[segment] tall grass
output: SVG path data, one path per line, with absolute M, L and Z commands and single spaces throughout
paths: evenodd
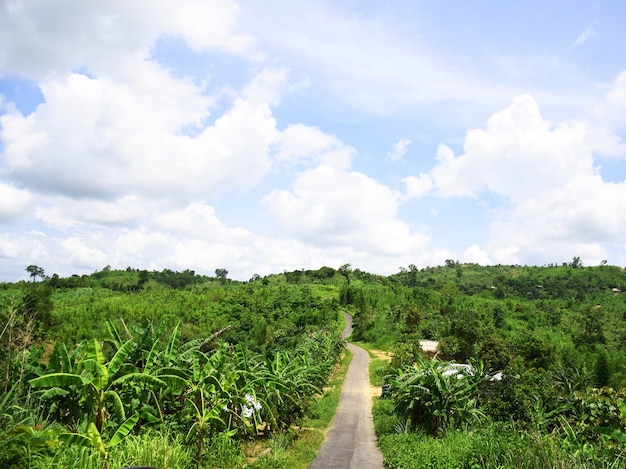
M 386 469 L 407 469 L 411 468 L 438 469 L 478 469 L 482 468 L 497 469 L 618 469 L 626 467 L 626 451 L 614 451 L 603 445 L 572 448 L 565 439 L 555 434 L 545 434 L 530 432 L 520 432 L 506 425 L 490 425 L 471 431 L 448 431 L 436 438 L 421 432 L 411 432 L 398 419 L 393 412 L 393 403 L 389 400 L 375 399 L 373 413 L 379 448 L 383 454 Z
M 108 468 L 117 468 L 133 466 L 150 466 L 165 469 L 186 469 L 194 467 L 193 458 L 191 452 L 192 448 L 184 444 L 182 437 L 178 436 L 174 437 L 169 435 L 152 431 L 136 435 L 131 435 L 111 451 L 107 463 Z M 40 457 L 33 461 L 32 469 L 103 469 L 104 461 L 97 451 L 76 446 L 60 445 L 53 454 L 47 457 Z

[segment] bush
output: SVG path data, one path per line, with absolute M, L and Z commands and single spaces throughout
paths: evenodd
M 441 431 L 453 428 L 459 428 L 478 421 L 483 417 L 483 413 L 478 409 L 479 387 L 485 380 L 482 365 L 474 369 L 473 373 L 448 373 L 448 364 L 435 358 L 429 360 L 419 356 L 417 365 L 400 370 L 399 374 L 390 380 L 394 406 L 397 416 L 404 422 L 408 422 L 413 430 L 420 427 L 431 435 L 438 435 Z

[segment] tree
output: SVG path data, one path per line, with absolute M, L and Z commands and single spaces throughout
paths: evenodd
M 45 277 L 45 273 L 44 269 L 38 266 L 34 265 L 30 265 L 25 269 L 29 274 L 32 279 L 33 279 L 33 283 L 36 279 L 36 277 L 41 277 L 42 279 Z
M 216 268 L 215 271 L 216 278 L 220 280 L 223 284 L 227 279 L 228 271 L 224 268 Z
M 22 306 L 21 310 L 24 316 L 27 321 L 32 321 L 35 326 L 37 336 L 45 333 L 52 326 L 52 317 L 51 313 L 54 305 L 52 299 L 52 288 L 45 283 L 39 283 L 35 284 L 25 284 L 22 300 Z
M 575 268 L 582 268 L 583 266 L 580 257 L 576 256 L 577 257 L 574 257 L 572 261 L 569 265 L 570 267 Z
M 339 267 L 338 271 L 340 275 L 344 276 L 346 280 L 347 284 L 350 284 L 350 281 L 352 273 L 352 269 L 351 265 L 348 263 Z
M 449 327 L 449 345 L 456 345 L 447 352 L 452 355 L 454 359 L 463 362 L 474 355 L 475 348 L 479 338 L 481 336 L 480 319 L 477 313 L 472 310 L 463 310 L 460 312 L 451 313 Z

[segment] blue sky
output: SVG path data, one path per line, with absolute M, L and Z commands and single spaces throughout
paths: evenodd
M 11 0 L 0 3 L 0 204 L 0 282 L 27 278 L 26 265 L 37 264 L 50 274 L 89 273 L 103 268 L 192 269 L 205 275 L 226 267 L 231 278 L 242 280 L 285 270 L 349 264 L 372 273 L 391 274 L 412 263 L 420 267 L 443 264 L 446 259 L 484 264 L 560 265 L 578 255 L 585 265 L 626 265 L 626 70 L 626 6 L 620 1 L 497 2 L 493 1 L 235 1 L 228 0 L 59 2 Z

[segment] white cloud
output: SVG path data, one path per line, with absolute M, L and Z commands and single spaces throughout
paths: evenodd
M 516 244 L 529 248 L 536 243 L 536 250 L 543 244 L 551 245 L 573 243 L 619 243 L 623 241 L 623 234 L 626 227 L 626 182 L 618 184 L 605 182 L 597 175 L 587 175 L 581 174 L 574 177 L 564 185 L 551 191 L 540 198 L 531 198 L 519 204 L 511 214 L 507 222 L 499 226 L 500 230 L 504 229 L 508 233 L 507 238 L 515 240 Z M 510 232 L 516 230 L 518 234 L 514 235 Z M 500 237 L 495 232 L 494 237 Z
M 432 189 L 433 185 L 431 177 L 427 174 L 421 173 L 418 177 L 412 176 L 405 177 L 403 181 L 406 187 L 406 198 L 408 199 L 421 197 L 429 193 Z
M 577 37 L 575 41 L 574 46 L 578 46 L 582 45 L 592 38 L 597 36 L 597 32 L 596 27 L 598 25 L 598 21 L 594 20 L 591 24 L 584 29 Z
M 339 171 L 328 165 L 321 165 L 316 168 L 305 172 L 298 177 L 293 185 L 293 192 L 282 190 L 275 190 L 263 199 L 269 213 L 274 217 L 285 232 L 302 240 L 326 246 L 351 246 L 357 249 L 368 249 L 373 253 L 388 254 L 413 252 L 428 241 L 424 234 L 411 233 L 407 225 L 397 218 L 399 200 L 401 195 L 362 173 Z
M 104 266 L 107 260 L 107 256 L 99 249 L 91 247 L 84 240 L 74 237 L 70 237 L 60 242 L 60 246 L 66 262 L 71 265 L 80 268 L 91 268 L 95 266 Z M 89 244 L 94 245 L 91 242 Z
M 275 143 L 275 159 L 279 162 L 284 162 L 295 164 L 299 162 L 304 163 L 323 163 L 331 165 L 338 169 L 348 169 L 355 153 L 354 149 L 344 144 L 335 137 L 323 132 L 318 128 L 299 124 L 292 124 L 279 134 Z
M 412 143 L 410 139 L 403 138 L 399 140 L 399 141 L 392 145 L 391 151 L 387 154 L 387 158 L 393 161 L 396 161 L 402 158 L 406 153 L 409 145 Z
M 605 128 L 582 121 L 570 121 L 553 124 L 543 119 L 536 102 L 529 96 L 517 97 L 508 108 L 495 114 L 488 120 L 486 129 L 472 129 L 467 132 L 464 147 L 465 153 L 455 158 L 451 149 L 441 145 L 436 156 L 438 164 L 430 173 L 437 195 L 444 197 L 458 196 L 477 197 L 488 191 L 503 197 L 507 203 L 492 212 L 493 221 L 488 246 L 482 254 L 473 247 L 465 253 L 474 258 L 492 259 L 496 262 L 515 263 L 522 259 L 535 261 L 555 256 L 555 260 L 580 255 L 596 259 L 606 255 L 606 246 L 623 243 L 626 226 L 626 183 L 610 183 L 603 180 L 595 164 L 596 155 L 619 155 L 622 150 L 620 139 Z M 420 180 L 427 180 L 425 175 L 420 175 Z
M 277 133 L 268 100 L 276 100 L 276 89 L 285 78 L 285 71 L 264 70 L 252 80 L 228 110 L 211 125 L 204 128 L 194 137 L 180 133 L 183 127 L 200 121 L 207 116 L 211 100 L 203 94 L 201 89 L 184 80 L 175 79 L 148 63 L 153 83 L 148 88 L 115 82 L 106 77 L 96 78 L 73 74 L 62 80 L 43 83 L 42 88 L 46 101 L 27 117 L 14 113 L 0 116 L 1 130 L 0 136 L 5 143 L 5 162 L 7 170 L 26 185 L 42 190 L 74 196 L 103 197 L 117 197 L 136 192 L 169 198 L 210 197 L 230 187 L 249 188 L 258 182 L 270 168 L 268 150 Z
M 323 264 L 338 266 L 346 262 L 377 272 L 395 272 L 398 265 L 440 263 L 448 258 L 509 263 L 544 261 L 551 255 L 598 257 L 624 248 L 624 183 L 619 183 L 626 148 L 618 132 L 626 126 L 626 71 L 608 85 L 601 69 L 551 52 L 549 30 L 517 50 L 515 30 L 499 50 L 485 30 L 469 37 L 439 21 L 439 9 L 424 5 L 347 5 L 330 2 L 237 2 L 233 0 L 137 1 L 13 0 L 0 3 L 0 45 L 0 88 L 7 96 L 0 96 L 0 266 L 6 278 L 33 262 L 67 275 L 104 266 L 191 269 L 207 273 L 224 266 L 237 278 Z M 432 229 L 420 228 L 408 200 L 427 197 L 474 197 L 461 205 L 485 211 L 492 221 L 489 239 L 457 240 L 454 252 L 428 233 L 451 228 L 439 226 L 454 218 L 454 199 L 430 208 Z M 400 173 L 407 165 L 390 165 L 362 150 L 398 139 L 398 132 L 413 135 L 419 128 L 421 149 L 441 140 L 432 171 L 416 165 L 415 176 Z M 13 76 L 41 89 L 43 103 L 13 91 Z M 599 46 L 595 21 L 577 38 L 578 45 Z M 394 162 L 402 158 L 412 141 L 405 138 L 395 142 L 386 157 Z M 470 128 L 459 151 L 459 128 L 475 127 L 497 108 L 483 128 Z M 405 190 L 397 192 L 380 181 L 401 181 Z M 602 180 L 602 165 L 612 170 L 613 184 Z M 504 108 L 521 87 L 534 95 L 519 96 Z M 487 23 L 507 29 L 506 17 Z M 270 216 L 257 215 L 260 204 Z
M 464 145 L 464 153 L 456 158 L 449 147 L 440 146 L 437 156 L 438 164 L 431 173 L 438 194 L 445 197 L 456 196 L 475 196 L 486 189 L 518 203 L 530 197 L 536 197 L 545 191 L 562 186 L 576 174 L 594 174 L 596 170 L 594 163 L 594 153 L 619 153 L 618 139 L 600 128 L 594 127 L 583 121 L 566 121 L 555 125 L 543 119 L 536 102 L 530 95 L 516 97 L 508 108 L 491 116 L 485 129 L 472 129 L 467 132 Z
M 121 57 L 135 57 L 146 58 L 155 40 L 163 34 L 181 37 L 194 49 L 220 48 L 233 52 L 245 53 L 251 47 L 251 38 L 237 31 L 238 6 L 230 0 L 205 1 L 195 0 L 174 3 L 168 0 L 162 0 L 129 2 L 122 0 L 87 2 L 76 0 L 63 0 L 52 3 L 46 0 L 12 1 L 0 3 L 0 42 L 3 46 L 0 56 L 0 76 L 5 73 L 17 73 L 32 79 L 39 80 L 51 74 L 62 74 L 86 66 L 91 72 L 102 73 L 118 70 L 125 65 Z
M 626 125 L 626 70 L 620 73 L 615 79 L 611 85 L 609 90 L 606 95 L 605 100 L 597 107 L 596 112 L 598 118 L 601 122 L 605 122 L 608 127 L 615 127 L 623 129 Z M 622 145 L 622 156 L 626 155 L 626 151 L 624 151 Z
M 409 26 L 401 16 L 391 18 L 365 14 L 361 10 L 346 12 L 344 6 L 336 2 L 285 2 L 279 0 L 247 5 L 246 11 L 242 11 L 242 22 L 258 37 L 258 43 L 278 56 L 297 64 L 315 81 L 331 89 L 335 99 L 349 102 L 355 109 L 378 115 L 388 115 L 399 109 L 410 109 L 417 103 L 473 98 L 491 100 L 498 96 L 510 96 L 510 91 L 503 92 L 503 87 L 494 82 L 487 84 L 477 77 L 474 69 L 462 66 L 460 61 L 445 61 L 438 55 L 440 51 L 425 43 L 423 36 L 411 33 L 426 27 L 419 15 L 412 15 Z M 388 14 L 393 8 L 382 8 Z
M 462 258 L 462 262 L 476 263 L 482 265 L 489 265 L 493 263 L 488 253 L 476 245 L 472 245 L 465 251 Z
M 13 220 L 19 217 L 32 202 L 32 196 L 27 192 L 10 185 L 4 183 L 0 180 L 0 223 L 5 223 Z

